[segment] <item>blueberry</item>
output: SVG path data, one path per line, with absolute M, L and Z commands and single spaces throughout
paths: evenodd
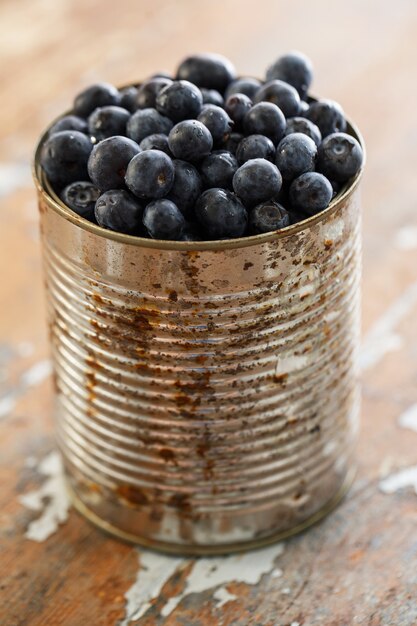
M 130 117 L 130 114 L 127 110 L 117 106 L 107 106 L 98 108 L 88 117 L 88 127 L 90 135 L 98 142 L 106 138 L 116 135 L 126 135 L 126 125 Z
M 146 108 L 144 109 L 140 109 L 133 114 L 128 121 L 127 126 L 127 135 L 139 144 L 147 136 L 154 134 L 168 134 L 170 131 L 173 125 L 172 121 L 159 113 L 155 108 Z
M 318 126 L 321 132 L 323 138 L 330 134 L 337 132 L 344 132 L 346 129 L 346 122 L 343 110 L 339 104 L 331 100 L 324 100 L 311 103 L 308 110 L 305 115 L 308 119 Z
M 292 207 L 296 210 L 300 210 L 309 215 L 313 215 L 326 208 L 332 199 L 333 191 L 331 184 L 322 174 L 315 172 L 308 172 L 300 176 L 293 181 L 290 187 L 289 194 Z
M 175 122 L 178 122 L 187 119 L 192 119 L 196 118 L 201 110 L 202 104 L 202 95 L 199 89 L 193 84 L 185 80 L 173 81 L 170 85 L 163 88 L 158 94 L 156 100 L 156 108 L 161 114 L 166 116 Z
M 292 225 L 298 223 L 307 219 L 311 216 L 300 210 L 296 210 L 292 208 L 291 209 L 289 213 L 290 219 L 290 224 Z
M 240 165 L 251 159 L 260 158 L 266 159 L 272 162 L 275 158 L 275 146 L 269 138 L 263 135 L 255 134 L 254 135 L 250 135 L 242 139 L 237 148 L 236 155 L 238 161 Z
M 310 137 L 314 141 L 317 146 L 319 146 L 322 140 L 321 133 L 318 127 L 309 120 L 305 118 L 301 117 L 294 117 L 287 120 L 285 135 L 288 135 L 292 133 L 302 133 Z
M 233 189 L 232 182 L 234 174 L 238 168 L 238 163 L 234 155 L 227 151 L 223 150 L 217 150 L 205 157 L 200 166 L 200 170 L 205 188 L 214 188 Z
M 183 229 L 182 233 L 179 239 L 181 241 L 189 241 L 187 242 L 201 241 L 202 239 L 199 227 L 196 223 L 192 222 L 186 222 Z
M 51 136 L 52 134 L 66 130 L 75 130 L 79 132 L 86 133 L 88 132 L 88 126 L 86 120 L 80 117 L 73 115 L 67 115 L 58 120 L 54 125 L 50 127 L 48 135 Z
M 170 150 L 176 158 L 193 162 L 197 162 L 210 153 L 213 145 L 213 139 L 210 132 L 204 124 L 196 120 L 185 120 L 175 125 L 169 134 L 168 138 Z
M 137 98 L 137 105 L 139 109 L 155 108 L 156 102 L 156 98 L 159 92 L 165 87 L 172 84 L 172 80 L 166 77 L 154 77 L 144 82 L 138 87 Z
M 228 99 L 232 95 L 238 93 L 244 94 L 252 100 L 253 100 L 255 94 L 261 86 L 262 83 L 256 78 L 248 77 L 242 77 L 237 79 L 230 83 L 225 93 L 225 98 Z
M 315 166 L 315 162 L 317 154 L 317 146 L 311 138 L 302 133 L 293 133 L 283 138 L 277 147 L 275 163 L 280 171 L 284 181 L 289 182 L 306 172 L 314 171 Z
M 277 105 L 281 110 L 285 117 L 290 117 L 298 115 L 300 108 L 300 98 L 296 89 L 287 83 L 280 80 L 271 80 L 259 88 L 255 95 L 254 100 L 255 103 L 264 102 L 270 102 Z
M 233 178 L 233 186 L 235 193 L 239 196 L 246 207 L 250 207 L 270 199 L 276 198 L 280 191 L 282 184 L 282 178 L 280 173 L 275 165 L 263 158 L 256 158 L 248 161 L 238 168 Z
M 222 95 L 216 90 L 212 89 L 201 88 L 200 90 L 202 95 L 203 104 L 213 104 L 222 107 L 224 106 L 224 99 Z
M 189 81 L 200 87 L 211 89 L 215 89 L 221 93 L 223 93 L 231 81 L 235 80 L 236 74 L 235 69 L 231 62 L 223 56 L 216 54 L 201 54 L 188 57 L 182 61 L 178 68 L 177 75 L 177 79 L 184 79 Z
M 173 161 L 174 171 L 174 181 L 167 198 L 173 201 L 184 215 L 189 214 L 192 210 L 196 201 L 201 193 L 202 189 L 202 183 L 200 175 L 196 168 L 192 164 L 182 160 L 176 159 Z
M 204 105 L 197 119 L 208 128 L 213 138 L 213 142 L 217 144 L 226 141 L 233 127 L 233 123 L 226 111 L 222 108 L 215 105 Z
M 326 136 L 319 148 L 317 169 L 328 178 L 334 181 L 340 182 L 344 182 L 351 178 L 360 170 L 363 160 L 363 154 L 361 146 L 355 138 L 345 133 L 336 133 Z
M 138 101 L 137 103 L 138 95 L 138 88 L 134 86 L 130 86 L 120 90 L 120 101 L 119 106 L 127 110 L 131 113 L 134 113 L 138 108 Z
M 249 97 L 244 94 L 236 93 L 229 96 L 226 101 L 225 105 L 225 109 L 228 114 L 235 125 L 235 127 L 240 127 L 246 114 L 252 107 L 252 101 Z
M 113 85 L 103 82 L 90 86 L 77 95 L 74 101 L 74 113 L 81 117 L 88 117 L 96 108 L 111 105 L 119 105 L 120 101 L 120 95 L 117 89 Z
M 124 187 L 124 179 L 128 164 L 134 156 L 140 152 L 139 146 L 133 140 L 120 136 L 115 136 L 103 140 L 94 147 L 88 161 L 88 172 L 92 181 L 101 191 L 105 191 Z
M 127 186 L 133 194 L 140 198 L 161 198 L 169 192 L 173 184 L 175 171 L 172 161 L 168 155 L 159 150 L 148 150 L 138 153 L 130 162 L 126 172 L 125 181 Z
M 258 205 L 250 212 L 249 219 L 249 229 L 251 234 L 259 234 L 277 230 L 290 225 L 290 217 L 288 211 L 283 206 L 276 202 L 272 201 L 268 201 Z
M 95 221 L 94 214 L 95 203 L 101 192 L 92 183 L 85 181 L 78 181 L 72 183 L 65 187 L 60 196 L 63 202 L 71 209 L 80 216 L 90 221 Z
M 165 199 L 159 199 L 148 204 L 145 209 L 143 216 L 143 223 L 149 234 L 153 239 L 173 240 L 177 240 L 181 238 L 182 233 L 185 223 L 184 217 L 178 208 L 171 200 Z
M 340 192 L 343 187 L 343 183 L 333 180 L 329 180 L 333 190 L 333 194 L 332 198 L 333 198 Z
M 47 138 L 42 147 L 40 158 L 40 163 L 48 178 L 50 183 L 56 188 L 62 187 L 71 182 L 79 181 L 88 179 L 87 164 L 93 146 L 89 138 L 84 134 L 78 131 L 65 130 L 55 133 Z
M 172 154 L 169 148 L 168 141 L 168 136 L 165 134 L 157 133 L 148 136 L 143 139 L 140 144 L 141 150 L 148 150 L 153 149 L 160 150 L 166 153 L 167 155 L 172 157 Z
M 240 133 L 234 132 L 232 132 L 223 145 L 222 148 L 230 152 L 234 155 L 236 155 L 236 152 L 241 141 L 244 137 L 244 135 Z
M 300 110 L 299 115 L 304 117 L 309 108 L 309 103 L 303 100 L 301 100 L 300 103 Z
M 267 70 L 266 77 L 268 81 L 278 79 L 290 84 L 297 90 L 301 98 L 305 97 L 313 79 L 313 68 L 310 60 L 303 54 L 299 52 L 291 52 L 278 58 Z
M 126 190 L 117 189 L 115 190 L 109 190 L 102 194 L 98 199 L 95 206 L 95 216 L 99 225 L 104 228 L 127 234 L 139 234 L 142 222 L 143 208 L 139 201 Z
M 151 76 L 150 79 L 161 78 L 173 80 L 173 77 L 171 73 L 167 71 L 158 71 Z
M 286 123 L 284 115 L 278 106 L 269 102 L 261 102 L 253 106 L 246 114 L 243 124 L 246 134 L 261 134 L 267 136 L 275 145 L 281 140 L 284 134 Z
M 205 191 L 198 200 L 195 207 L 195 212 L 197 219 L 201 226 L 205 235 L 210 239 L 219 239 L 241 237 L 245 232 L 248 218 L 246 209 L 238 198 L 230 191 L 218 188 L 214 188 Z

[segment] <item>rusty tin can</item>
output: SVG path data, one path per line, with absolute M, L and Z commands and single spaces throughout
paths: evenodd
M 166 551 L 194 554 L 217 554 L 267 544 L 301 530 L 326 514 L 341 498 L 352 479 L 359 412 L 358 368 L 361 243 L 361 222 L 358 187 L 360 174 L 323 213 L 275 233 L 225 241 L 199 242 L 160 242 L 107 231 L 73 214 L 54 195 L 40 169 L 38 147 L 34 171 L 38 191 L 51 344 L 56 384 L 58 441 L 64 460 L 68 484 L 75 506 L 93 522 L 121 538 Z M 362 142 L 355 128 L 350 131 Z

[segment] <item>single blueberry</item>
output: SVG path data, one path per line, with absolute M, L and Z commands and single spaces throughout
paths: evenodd
M 246 114 L 243 122 L 244 130 L 247 135 L 256 134 L 266 135 L 275 145 L 281 140 L 284 135 L 286 123 L 284 115 L 278 106 L 269 102 L 260 102 L 252 107 Z
M 275 146 L 269 138 L 263 135 L 255 134 L 243 138 L 238 145 L 236 152 L 236 157 L 240 165 L 251 159 L 260 158 L 266 159 L 273 162 L 275 158 Z
M 330 100 L 321 100 L 310 104 L 308 111 L 305 113 L 305 117 L 318 126 L 321 132 L 323 138 L 330 134 L 337 132 L 345 132 L 346 128 L 346 122 L 343 110 L 337 102 Z
M 232 94 L 240 93 L 245 95 L 252 100 L 260 87 L 262 83 L 258 79 L 250 77 L 240 77 L 230 83 L 226 90 L 225 95 L 225 99 L 228 99 Z
M 95 221 L 94 212 L 96 202 L 100 194 L 100 190 L 90 182 L 84 181 L 77 181 L 66 186 L 60 195 L 62 201 L 71 209 L 80 216 L 90 221 Z
M 137 100 L 138 96 L 138 88 L 135 86 L 130 86 L 120 90 L 120 107 L 121 107 L 127 110 L 131 113 L 134 113 L 138 108 L 138 104 Z
M 329 204 L 333 195 L 333 190 L 329 181 L 322 174 L 315 172 L 308 172 L 295 179 L 291 184 L 289 192 L 290 201 L 293 209 L 302 211 L 308 215 L 313 215 L 325 209 Z
M 224 99 L 222 95 L 216 90 L 212 89 L 200 88 L 201 94 L 202 94 L 203 104 L 213 104 L 222 107 L 224 106 Z
M 129 138 L 121 136 L 115 136 L 103 140 L 94 147 L 88 161 L 88 172 L 92 181 L 101 191 L 105 191 L 124 187 L 124 178 L 129 163 L 134 156 L 140 152 L 139 146 Z
M 206 188 L 214 188 L 233 189 L 232 182 L 234 174 L 238 168 L 238 163 L 234 155 L 227 151 L 223 150 L 216 150 L 204 158 L 200 166 L 200 171 L 204 184 Z
M 309 102 L 305 101 L 306 100 L 301 100 L 300 103 L 300 110 L 299 115 L 304 117 L 309 108 Z
M 322 141 L 321 133 L 318 127 L 309 120 L 305 118 L 301 117 L 294 117 L 289 119 L 288 118 L 285 132 L 285 136 L 294 133 L 302 133 L 306 135 L 312 139 L 318 147 Z
M 97 222 L 101 227 L 122 233 L 135 235 L 140 234 L 143 212 L 143 208 L 139 201 L 126 190 L 117 189 L 115 190 L 109 190 L 104 193 L 97 199 L 95 207 L 95 215 Z
M 212 136 L 214 143 L 218 144 L 227 140 L 233 127 L 233 122 L 225 110 L 217 105 L 212 105 L 204 105 L 197 119 L 208 128 Z
M 254 100 L 255 103 L 263 102 L 270 102 L 278 106 L 281 110 L 285 117 L 297 116 L 300 109 L 300 98 L 296 89 L 287 83 L 280 80 L 271 80 L 259 88 L 255 95 Z
M 88 125 L 86 120 L 80 117 L 73 115 L 68 115 L 61 118 L 50 127 L 48 134 L 50 136 L 55 133 L 60 132 L 66 130 L 75 130 L 84 134 L 88 132 Z
M 265 201 L 277 198 L 282 185 L 282 177 L 277 167 L 273 163 L 262 158 L 256 158 L 248 161 L 238 168 L 233 178 L 233 187 L 235 192 L 240 198 L 246 207 L 249 208 Z
M 40 156 L 40 163 L 47 176 L 49 181 L 55 189 L 60 188 L 72 182 L 86 180 L 88 179 L 87 164 L 93 146 L 89 138 L 84 134 L 78 131 L 65 130 L 53 134 L 46 139 L 42 146 Z
M 90 135 L 98 142 L 106 138 L 116 135 L 126 135 L 126 126 L 131 114 L 126 109 L 116 106 L 109 105 L 111 106 L 100 107 L 96 109 L 91 114 L 88 119 L 88 127 Z
M 192 210 L 196 201 L 200 195 L 202 190 L 202 181 L 199 172 L 192 164 L 182 160 L 176 159 L 173 161 L 174 171 L 174 181 L 167 198 L 173 201 L 179 209 L 184 215 L 188 215 Z
M 259 234 L 277 230 L 286 227 L 290 225 L 290 217 L 288 211 L 281 205 L 277 202 L 271 200 L 260 204 L 251 210 L 249 217 L 249 232 L 252 234 Z
M 120 95 L 118 90 L 112 85 L 104 82 L 90 86 L 77 95 L 74 101 L 74 111 L 75 115 L 87 118 L 96 108 L 110 105 L 114 105 L 118 106 L 120 102 Z
M 280 171 L 284 181 L 289 182 L 306 172 L 314 171 L 315 166 L 315 162 L 317 154 L 317 146 L 311 138 L 302 133 L 293 133 L 283 138 L 277 146 L 275 163 Z
M 213 145 L 213 139 L 210 132 L 205 125 L 197 120 L 186 120 L 176 124 L 170 132 L 168 138 L 170 150 L 176 158 L 193 162 L 197 162 L 210 153 Z
M 226 101 L 225 105 L 225 109 L 231 119 L 234 123 L 236 128 L 240 128 L 243 122 L 244 118 L 246 114 L 252 107 L 252 101 L 249 97 L 244 94 L 236 93 L 229 96 Z
M 168 156 L 172 157 L 172 154 L 169 148 L 168 141 L 168 136 L 165 134 L 157 133 L 148 136 L 143 139 L 139 145 L 142 150 L 147 150 L 154 149 L 164 151 Z
M 297 90 L 301 98 L 305 98 L 313 78 L 313 68 L 310 59 L 300 52 L 291 52 L 278 58 L 267 70 L 266 77 L 268 81 L 278 79 L 290 84 Z
M 223 93 L 231 81 L 235 80 L 236 74 L 234 66 L 227 58 L 217 54 L 200 54 L 187 57 L 182 61 L 178 68 L 177 74 L 177 78 L 187 80 L 200 87 L 211 89 L 215 89 L 221 93 Z
M 164 197 L 170 190 L 173 184 L 175 171 L 172 161 L 168 155 L 159 150 L 146 150 L 139 153 L 131 160 L 126 171 L 125 180 L 127 186 L 133 194 L 140 198 L 153 199 Z
M 201 110 L 202 104 L 202 95 L 199 89 L 193 84 L 185 80 L 173 81 L 170 85 L 163 88 L 158 94 L 156 100 L 156 109 L 161 113 L 175 122 L 178 122 L 187 119 L 192 119 L 197 117 Z
M 164 77 L 153 77 L 139 85 L 137 95 L 137 105 L 139 109 L 155 108 L 157 95 L 165 87 L 173 83 L 171 79 Z
M 353 137 L 344 133 L 336 133 L 326 136 L 319 148 L 317 169 L 328 178 L 334 181 L 341 182 L 345 182 L 356 174 L 360 170 L 363 160 L 363 151 L 358 141 Z
M 239 237 L 243 235 L 246 229 L 248 217 L 247 212 L 240 200 L 230 191 L 218 188 L 215 188 L 204 191 L 198 200 L 195 207 L 195 214 L 198 221 L 206 238 L 211 239 L 221 239 Z
M 153 239 L 172 240 L 180 240 L 185 225 L 185 221 L 181 212 L 175 204 L 171 200 L 165 199 L 158 199 L 148 204 L 145 209 L 143 216 L 143 223 L 149 234 Z
M 223 144 L 222 148 L 230 152 L 234 155 L 236 155 L 237 150 L 240 143 L 243 140 L 244 136 L 243 134 L 235 132 L 232 132 L 225 142 Z
M 127 136 L 139 144 L 145 137 L 154 134 L 168 134 L 173 126 L 172 120 L 162 115 L 155 108 L 146 108 L 137 110 L 130 118 L 127 123 Z

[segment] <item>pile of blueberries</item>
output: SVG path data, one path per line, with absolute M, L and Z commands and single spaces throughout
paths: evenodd
M 65 204 L 79 215 L 105 228 L 128 234 L 165 240 L 193 241 L 236 238 L 278 230 L 324 210 L 339 191 L 361 168 L 363 157 L 361 146 L 346 130 L 346 121 L 342 108 L 332 100 L 315 101 L 307 96 L 312 78 L 312 64 L 302 53 L 294 52 L 280 57 L 268 68 L 264 82 L 252 77 L 237 77 L 232 63 L 221 55 L 205 54 L 190 56 L 181 62 L 174 78 L 162 73 L 153 76 L 139 85 L 119 90 L 107 83 L 94 84 L 75 97 L 72 114 L 61 118 L 51 127 L 41 149 L 40 162 L 49 182 Z

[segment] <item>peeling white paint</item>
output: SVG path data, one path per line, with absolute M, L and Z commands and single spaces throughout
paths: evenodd
M 275 372 L 275 376 L 282 376 L 304 368 L 309 364 L 309 355 L 289 355 L 287 356 L 283 355 L 278 358 L 276 364 Z
M 408 487 L 413 487 L 417 495 L 417 466 L 411 466 L 388 476 L 379 483 L 380 490 L 384 493 L 391 494 L 401 489 Z
M 401 427 L 410 429 L 417 432 L 417 404 L 413 404 L 399 417 L 398 422 Z
M 64 480 L 62 461 L 59 453 L 54 451 L 45 457 L 38 465 L 38 472 L 47 478 L 40 488 L 24 495 L 19 496 L 19 502 L 29 509 L 36 511 L 42 511 L 41 516 L 30 523 L 25 535 L 29 539 L 38 542 L 43 542 L 57 530 L 60 523 L 66 521 L 70 504 Z
M 394 238 L 394 244 L 397 249 L 405 251 L 417 249 L 417 226 L 413 225 L 414 226 L 405 226 L 399 229 L 396 234 Z
M 322 232 L 322 236 L 324 241 L 328 240 L 332 240 L 332 241 L 340 239 L 342 237 L 344 229 L 344 223 L 342 219 L 338 219 L 333 222 L 325 227 Z
M 213 599 L 217 600 L 216 608 L 220 608 L 229 602 L 238 599 L 238 596 L 229 592 L 224 585 L 215 591 L 213 595 Z

